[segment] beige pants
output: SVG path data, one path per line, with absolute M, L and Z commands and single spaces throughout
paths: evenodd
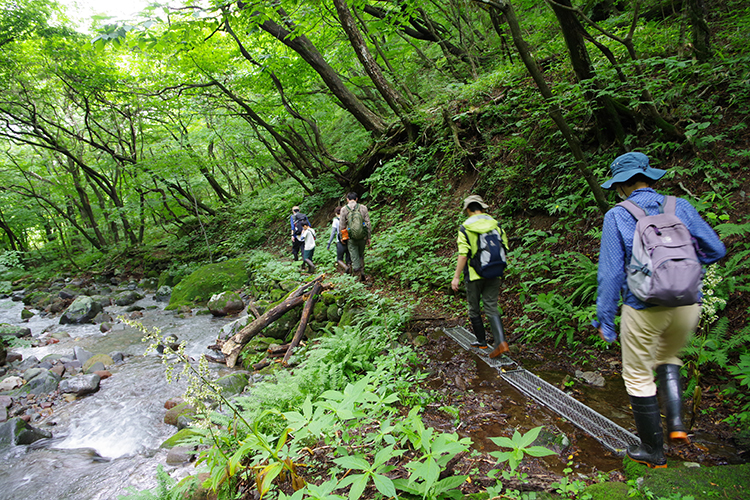
M 700 316 L 700 304 L 687 305 L 689 306 L 673 307 L 659 306 L 638 310 L 626 305 L 622 306 L 621 337 L 623 370 L 622 374 L 628 395 L 647 398 L 656 395 L 653 370 L 663 364 L 675 364 L 681 366 L 682 362 L 677 356 L 697 326 Z

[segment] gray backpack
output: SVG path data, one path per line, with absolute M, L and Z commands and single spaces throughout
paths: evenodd
M 627 283 L 630 290 L 637 298 L 647 303 L 672 307 L 694 304 L 699 300 L 703 271 L 702 266 L 697 257 L 696 245 L 688 229 L 675 213 L 676 201 L 675 196 L 666 196 L 661 213 L 654 215 L 649 215 L 639 206 L 629 199 L 618 204 L 629 211 L 637 220 L 633 243 L 633 251 L 631 261 L 627 268 Z

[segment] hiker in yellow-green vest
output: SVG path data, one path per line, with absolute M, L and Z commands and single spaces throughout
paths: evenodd
M 352 263 L 352 274 L 361 281 L 365 281 L 364 265 L 365 247 L 370 245 L 371 233 L 371 224 L 367 207 L 358 203 L 358 195 L 354 191 L 347 194 L 347 204 L 341 209 L 340 216 L 340 228 L 342 235 L 347 235 L 346 245 L 349 251 Z M 342 241 L 346 239 L 346 237 L 342 237 Z
M 507 234 L 499 226 L 496 220 L 484 213 L 488 206 L 479 195 L 471 195 L 463 201 L 463 211 L 468 217 L 459 232 L 457 241 L 459 257 L 451 286 L 454 291 L 458 291 L 463 272 L 466 286 L 469 316 L 476 340 L 471 346 L 483 349 L 488 349 L 485 330 L 480 307 L 480 298 L 493 336 L 494 350 L 490 353 L 490 357 L 495 358 L 509 351 L 498 309 L 498 300 L 500 285 L 500 277 L 484 278 L 477 273 L 473 266 L 469 264 L 471 255 L 476 255 L 478 251 L 478 240 L 481 235 L 497 230 L 504 246 L 508 247 Z

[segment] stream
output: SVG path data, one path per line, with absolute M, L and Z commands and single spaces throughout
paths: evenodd
M 23 303 L 0 299 L 0 323 L 14 324 L 30 328 L 35 338 L 43 332 L 67 332 L 71 338 L 44 347 L 13 349 L 27 358 L 33 355 L 40 360 L 49 353 L 70 355 L 76 346 L 96 354 L 118 351 L 128 355 L 123 363 L 108 367 L 113 376 L 101 381 L 100 391 L 72 402 L 56 403 L 46 418 L 32 422 L 32 426 L 51 432 L 54 437 L 41 440 L 27 446 L 13 446 L 0 451 L 0 500 L 17 500 L 37 498 L 109 500 L 127 493 L 126 489 L 142 490 L 155 487 L 157 466 L 164 463 L 168 451 L 159 448 L 162 442 L 176 432 L 176 428 L 163 423 L 165 411 L 164 404 L 169 398 L 181 395 L 184 388 L 178 383 L 171 385 L 166 382 L 161 358 L 155 354 L 143 355 L 148 346 L 141 341 L 142 333 L 121 323 L 116 323 L 111 331 L 101 334 L 98 325 L 59 325 L 59 316 L 41 317 L 37 314 L 26 323 L 20 321 Z M 144 308 L 143 317 L 138 319 L 146 328 L 157 327 L 165 334 L 173 334 L 188 344 L 186 352 L 195 359 L 210 351 L 204 348 L 214 342 L 220 329 L 231 320 L 204 315 L 182 317 L 172 312 L 163 310 L 166 304 L 157 302 L 150 295 L 134 304 Z M 195 468 L 190 464 L 182 470 L 165 466 L 173 477 L 179 478 L 195 473 Z M 125 312 L 126 307 L 110 306 L 105 309 L 113 318 Z M 226 367 L 214 365 L 212 369 L 218 377 Z
M 108 354 L 117 351 L 126 354 L 125 362 L 108 367 L 113 376 L 101 381 L 100 391 L 71 402 L 62 401 L 54 404 L 45 418 L 30 423 L 35 427 L 51 432 L 54 436 L 26 446 L 13 446 L 0 450 L 0 500 L 16 500 L 45 498 L 64 499 L 113 500 L 132 491 L 155 488 L 157 467 L 161 464 L 176 481 L 197 471 L 192 464 L 175 467 L 166 465 L 167 450 L 160 448 L 161 443 L 176 432 L 176 428 L 163 423 L 166 400 L 182 394 L 184 387 L 179 383 L 170 385 L 166 381 L 161 358 L 155 354 L 143 355 L 147 347 L 141 340 L 142 333 L 119 322 L 107 333 L 100 332 L 99 325 L 59 325 L 59 316 L 41 317 L 38 313 L 27 322 L 20 322 L 23 303 L 3 298 L 0 302 L 0 322 L 29 327 L 36 338 L 45 332 L 67 332 L 71 337 L 43 347 L 13 349 L 26 359 L 34 356 L 40 360 L 49 353 L 71 355 L 74 347 L 80 347 L 92 353 Z M 524 396 L 500 381 L 497 371 L 477 360 L 478 377 L 472 389 L 480 393 L 489 390 L 498 391 L 484 384 L 493 381 L 504 386 L 503 393 L 521 404 L 507 405 L 507 426 L 529 428 L 536 425 L 557 424 L 568 435 L 576 434 L 581 453 L 576 460 L 594 470 L 610 470 L 621 467 L 622 460 L 607 452 L 598 442 L 558 418 L 556 414 L 545 410 L 533 417 L 527 413 Z M 181 316 L 178 312 L 164 311 L 165 303 L 154 301 L 152 294 L 134 304 L 143 308 L 143 317 L 138 319 L 146 328 L 158 327 L 163 335 L 170 334 L 187 343 L 186 353 L 195 359 L 212 352 L 205 347 L 214 343 L 221 328 L 235 318 L 216 318 L 207 314 Z M 583 388 L 583 402 L 622 426 L 632 427 L 632 419 L 627 411 L 627 397 L 620 383 L 610 380 L 609 389 Z M 490 425 L 470 435 L 478 449 L 496 448 L 487 438 L 503 434 L 508 429 Z M 708 436 L 696 436 L 696 440 L 726 456 L 728 462 L 738 462 L 734 450 L 723 449 Z M 559 474 L 566 464 L 559 458 L 546 460 L 548 467 Z M 537 373 L 551 383 L 560 384 L 564 373 Z M 209 364 L 216 378 L 231 372 L 224 365 Z M 110 306 L 105 309 L 113 318 L 125 313 L 126 307 Z M 456 351 L 452 349 L 445 356 L 453 356 Z

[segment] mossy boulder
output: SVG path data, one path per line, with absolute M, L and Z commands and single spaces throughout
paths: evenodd
M 212 315 L 217 316 L 235 315 L 243 311 L 245 306 L 241 296 L 236 291 L 226 291 L 212 296 L 207 305 L 208 309 Z
M 248 274 L 244 260 L 238 259 L 233 259 L 222 262 L 204 266 L 197 270 L 181 281 L 173 288 L 169 304 L 166 309 L 178 309 L 183 305 L 204 304 L 214 295 L 229 290 L 236 290 L 245 286 L 248 280 Z
M 4 323 L 0 325 L 0 337 L 6 336 L 11 337 L 15 337 L 19 338 L 29 336 L 31 335 L 31 330 L 28 328 Z
M 262 334 L 266 337 L 270 337 L 279 340 L 285 340 L 292 330 L 295 329 L 300 320 L 302 313 L 302 307 L 298 307 L 288 311 L 278 319 L 264 329 Z
M 92 367 L 97 363 L 101 363 L 105 367 L 110 366 L 114 364 L 114 362 L 110 356 L 105 354 L 95 354 L 87 360 L 86 360 L 82 367 L 83 373 L 89 373 Z
M 250 381 L 247 373 L 237 372 L 219 378 L 215 382 L 215 384 L 222 388 L 222 392 L 226 395 L 237 395 L 241 394 Z
M 341 319 L 340 309 L 336 303 L 333 303 L 327 306 L 326 315 L 327 320 L 336 323 Z
M 39 309 L 43 309 L 52 303 L 54 297 L 51 293 L 43 291 L 35 291 L 30 293 L 23 298 L 23 302 L 25 305 L 33 307 Z
M 349 304 L 344 308 L 344 309 L 339 322 L 339 326 L 349 326 L 357 324 L 359 318 L 364 311 L 360 308 L 355 307 Z
M 178 420 L 182 417 L 187 417 L 189 418 L 196 414 L 195 409 L 186 402 L 183 402 L 166 411 L 164 418 L 164 423 L 169 425 L 178 426 Z
M 323 301 L 319 301 L 314 304 L 313 310 L 313 316 L 315 321 L 320 322 L 325 322 L 327 319 L 327 307 Z

